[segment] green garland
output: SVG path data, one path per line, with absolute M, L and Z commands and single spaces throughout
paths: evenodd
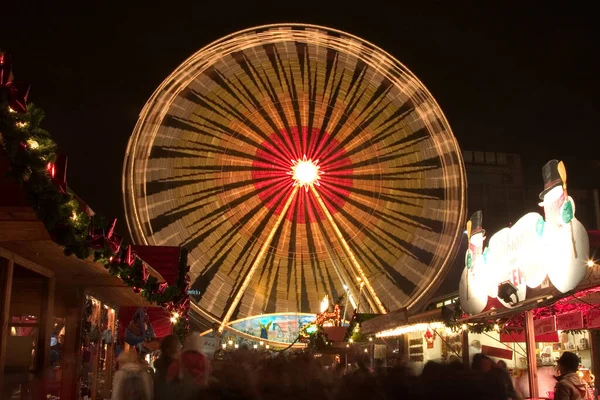
M 44 117 L 43 111 L 30 103 L 25 113 L 19 113 L 10 109 L 8 104 L 8 90 L 4 87 L 0 87 L 0 143 L 9 160 L 10 166 L 9 174 L 18 184 L 22 184 L 38 219 L 42 221 L 53 240 L 64 248 L 65 256 L 74 255 L 83 260 L 91 256 L 106 267 L 111 275 L 120 277 L 123 282 L 140 292 L 145 299 L 151 303 L 164 306 L 186 297 L 185 267 L 180 268 L 178 282 L 174 285 L 169 285 L 165 290 L 159 290 L 159 285 L 155 276 L 144 280 L 142 262 L 137 257 L 131 266 L 122 260 L 123 250 L 117 254 L 112 253 L 108 247 L 95 251 L 88 242 L 88 234 L 91 221 L 86 213 L 79 211 L 79 205 L 70 188 L 63 193 L 50 177 L 47 170 L 49 164 L 56 161 L 56 145 L 47 131 L 41 128 L 41 123 Z M 189 328 L 187 316 L 183 316 L 174 327 L 174 331 L 184 336 Z M 103 219 L 95 217 L 98 221 Z

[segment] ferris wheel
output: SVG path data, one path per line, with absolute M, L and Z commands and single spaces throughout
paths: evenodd
M 405 67 L 381 49 L 357 37 L 328 28 L 293 23 L 257 27 L 232 34 L 206 46 L 183 63 L 160 85 L 143 109 L 129 143 L 124 166 L 123 193 L 129 230 L 137 244 L 182 245 L 189 250 L 194 305 L 223 326 L 236 319 L 265 313 L 318 312 L 322 297 L 346 294 L 355 306 L 377 313 L 418 305 L 444 276 L 464 228 L 466 180 L 460 151 L 442 110 L 422 83 Z

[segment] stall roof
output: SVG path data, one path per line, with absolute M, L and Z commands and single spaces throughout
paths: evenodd
M 56 278 L 57 286 L 64 287 L 83 286 L 92 294 L 116 306 L 151 306 L 139 293 L 135 293 L 131 288 L 127 286 L 117 277 L 112 276 L 104 266 L 91 260 L 82 260 L 74 256 L 65 256 L 62 247 L 50 240 L 41 241 L 24 241 L 0 242 L 0 256 L 14 260 L 16 264 L 33 270 L 44 275 L 50 274 Z

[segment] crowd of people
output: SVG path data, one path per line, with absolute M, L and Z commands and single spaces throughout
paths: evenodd
M 428 362 L 420 375 L 413 374 L 407 366 L 369 368 L 369 359 L 358 360 L 349 371 L 343 363 L 333 367 L 308 353 L 280 353 L 275 355 L 264 352 L 253 351 L 242 346 L 219 361 L 219 368 L 212 369 L 208 357 L 202 353 L 201 343 L 198 335 L 191 335 L 182 347 L 174 336 L 166 337 L 162 343 L 160 356 L 154 364 L 154 370 L 146 368 L 132 351 L 119 355 L 119 369 L 115 375 L 112 400 L 189 400 L 193 399 L 254 400 L 291 399 L 364 400 L 411 399 L 418 400 L 441 399 L 478 399 L 495 400 L 520 399 L 513 386 L 510 375 L 503 362 L 496 363 L 487 356 L 479 354 L 474 356 L 471 368 L 467 368 L 458 360 L 445 364 Z M 574 353 L 565 352 L 559 361 L 555 400 L 588 400 L 584 384 L 577 374 L 579 360 Z

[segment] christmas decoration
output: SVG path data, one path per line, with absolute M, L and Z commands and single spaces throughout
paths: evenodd
M 161 285 L 156 278 L 148 274 L 145 264 L 130 247 L 122 248 L 122 238 L 114 232 L 116 219 L 109 224 L 101 217 L 85 211 L 80 211 L 80 205 L 66 183 L 67 158 L 56 154 L 56 145 L 48 132 L 40 127 L 45 113 L 32 104 L 27 104 L 28 86 L 15 83 L 10 56 L 0 50 L 0 146 L 10 164 L 10 175 L 18 184 L 22 184 L 33 208 L 55 242 L 63 247 L 66 256 L 74 255 L 81 259 L 93 256 L 94 261 L 102 263 L 112 275 L 119 277 L 147 300 L 179 314 L 174 330 L 178 335 L 185 335 L 189 329 L 187 291 L 188 279 L 187 252 L 181 248 L 174 257 L 178 269 L 176 282 Z M 160 270 L 160 265 L 152 266 Z
M 428 327 L 424 335 L 425 341 L 426 339 L 427 347 L 428 349 L 432 349 L 434 346 L 435 339 L 435 335 Z

